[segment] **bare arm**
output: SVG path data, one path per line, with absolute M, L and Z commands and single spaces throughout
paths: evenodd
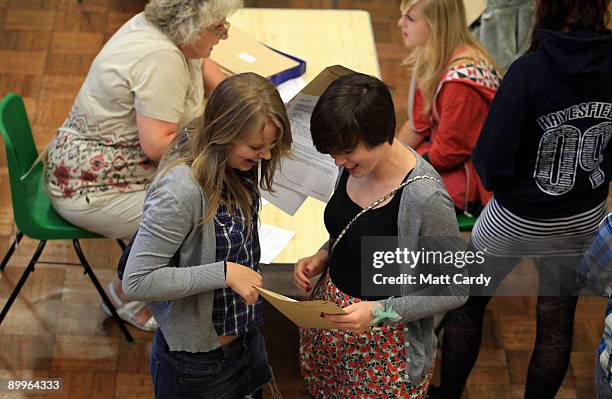
M 167 122 L 147 117 L 137 114 L 137 122 L 139 142 L 146 156 L 153 161 L 157 163 L 162 158 L 170 143 L 176 135 L 178 125 L 175 123 Z
M 396 136 L 400 141 L 412 148 L 416 148 L 424 141 L 425 137 L 415 132 L 411 129 L 408 121 L 406 121 L 399 130 Z
M 205 95 L 209 97 L 215 87 L 223 80 L 225 79 L 225 76 L 217 64 L 213 61 L 209 59 L 203 59 L 202 70 L 204 82 Z

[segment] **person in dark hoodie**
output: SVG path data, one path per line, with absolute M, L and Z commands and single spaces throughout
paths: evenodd
M 588 245 L 606 211 L 606 201 L 612 173 L 611 145 L 612 127 L 612 33 L 607 27 L 610 17 L 608 0 L 537 0 L 536 21 L 529 50 L 511 65 L 493 101 L 473 154 L 473 163 L 486 189 L 493 192 L 493 196 L 481 214 L 473 230 L 471 245 L 492 255 L 494 270 L 504 276 L 521 260 L 520 255 L 538 256 L 536 264 L 540 273 L 537 307 L 537 329 L 535 346 L 527 372 L 525 398 L 553 399 L 563 381 L 571 353 L 573 322 L 577 299 L 559 280 L 557 295 L 543 294 L 543 286 L 551 283 L 545 272 L 554 269 L 575 272 L 582 252 Z M 464 306 L 448 313 L 446 317 L 440 397 L 459 398 L 478 355 L 484 314 L 490 296 L 472 296 Z M 563 246 L 569 246 L 571 251 L 562 252 Z

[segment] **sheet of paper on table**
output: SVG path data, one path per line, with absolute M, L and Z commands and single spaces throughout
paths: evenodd
M 284 82 L 277 86 L 277 89 L 281 97 L 282 101 L 286 104 L 302 90 L 306 85 L 306 81 L 301 77 L 291 79 Z
M 319 316 L 321 313 L 336 314 L 347 314 L 343 310 L 335 304 L 324 300 L 297 301 L 293 299 L 263 288 L 255 287 L 266 300 L 293 322 L 300 327 L 311 328 L 320 328 L 331 329 L 338 328 L 330 321 Z
M 260 224 L 258 232 L 261 250 L 260 263 L 269 264 L 280 254 L 295 234 L 295 232 L 283 229 L 273 226 L 265 224 Z
M 295 214 L 307 197 L 304 195 L 274 183 L 274 187 L 275 192 L 273 193 L 263 190 L 261 191 L 262 199 L 264 199 L 291 216 Z

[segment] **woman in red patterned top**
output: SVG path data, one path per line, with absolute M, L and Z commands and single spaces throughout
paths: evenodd
M 467 29 L 465 9 L 462 0 L 403 0 L 400 9 L 402 14 L 398 22 L 405 46 L 414 50 L 404 62 L 411 70 L 412 76 L 408 101 L 408 119 L 400 129 L 398 138 L 415 149 L 440 173 L 458 212 L 474 213 L 485 204 L 489 197 L 482 187 L 471 163 L 470 156 L 500 81 L 493 59 Z

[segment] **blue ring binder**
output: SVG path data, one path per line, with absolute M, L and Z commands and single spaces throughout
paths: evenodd
M 299 63 L 298 65 L 285 71 L 276 74 L 269 77 L 269 80 L 276 86 L 290 79 L 296 78 L 304 74 L 306 70 L 306 61 L 278 50 L 266 45 L 270 49 Z

